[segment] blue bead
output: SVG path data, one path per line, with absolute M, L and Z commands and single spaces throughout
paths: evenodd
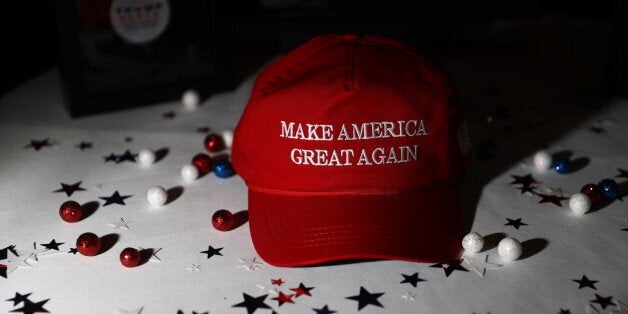
M 221 178 L 227 178 L 232 176 L 236 173 L 235 172 L 232 165 L 228 159 L 217 159 L 219 160 L 215 160 L 212 166 L 212 169 L 216 176 L 220 177 Z
M 614 199 L 618 197 L 619 195 L 619 187 L 617 183 L 612 179 L 602 179 L 598 184 L 598 185 L 603 191 L 606 197 L 610 199 Z
M 553 167 L 555 171 L 561 174 L 567 174 L 573 171 L 573 166 L 570 160 L 566 158 L 562 158 L 557 160 L 553 162 Z

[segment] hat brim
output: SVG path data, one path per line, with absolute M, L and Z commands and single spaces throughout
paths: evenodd
M 258 254 L 264 261 L 275 266 L 302 266 L 351 259 L 388 259 L 421 262 L 440 262 L 456 258 L 461 253 L 462 219 L 457 184 L 417 192 L 388 195 L 350 195 L 314 196 L 286 195 L 262 192 L 249 188 L 249 220 L 252 239 Z

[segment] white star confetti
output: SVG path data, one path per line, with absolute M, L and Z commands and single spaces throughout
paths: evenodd
M 186 270 L 193 272 L 198 271 L 200 271 L 201 265 L 193 264 L 191 266 L 186 268 Z
M 504 265 L 495 263 L 489 262 L 489 254 L 485 254 L 483 258 L 471 258 L 467 256 L 464 256 L 463 263 L 479 275 L 479 276 L 484 277 L 487 269 L 500 267 Z
M 113 223 L 109 223 L 108 225 L 112 227 L 113 227 L 114 230 L 121 229 L 129 230 L 130 229 L 128 225 L 129 224 L 133 222 L 131 221 L 126 221 L 122 218 L 119 219 L 119 220 Z
M 133 310 L 129 310 L 117 309 L 116 312 L 118 314 L 141 314 L 142 310 L 143 312 L 144 307 L 141 307 Z
M 263 264 L 263 263 L 257 261 L 257 257 L 254 257 L 250 259 L 239 258 L 240 263 L 244 264 L 246 265 L 237 265 L 236 267 L 240 268 L 244 268 L 248 270 L 248 271 L 252 271 L 260 269 Z
M 406 293 L 401 295 L 402 298 L 406 301 L 415 301 L 416 299 L 416 294 L 410 293 L 412 292 L 406 292 Z

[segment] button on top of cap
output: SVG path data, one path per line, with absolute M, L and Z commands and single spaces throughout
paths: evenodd
M 342 35 L 343 39 L 348 40 L 346 41 L 350 41 L 358 39 L 358 35 L 357 34 L 349 33 L 347 34 Z

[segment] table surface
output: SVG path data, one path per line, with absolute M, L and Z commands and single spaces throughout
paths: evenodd
M 398 261 L 369 261 L 314 267 L 276 268 L 259 259 L 251 243 L 248 222 L 226 233 L 213 229 L 209 218 L 218 208 L 239 212 L 247 210 L 246 187 L 238 175 L 224 180 L 211 173 L 193 182 L 185 182 L 180 175 L 181 167 L 202 150 L 203 133 L 197 128 L 207 126 L 216 131 L 234 128 L 248 98 L 253 79 L 246 80 L 236 90 L 211 96 L 196 111 L 186 111 L 178 101 L 70 120 L 63 108 L 58 76 L 55 70 L 28 81 L 0 99 L 0 249 L 0 264 L 7 265 L 7 278 L 0 277 L 0 311 L 26 312 L 41 307 L 52 313 L 267 313 L 482 313 L 600 313 L 608 311 L 628 311 L 628 219 L 626 202 L 618 200 L 578 217 L 569 210 L 568 201 L 540 203 L 540 195 L 519 192 L 512 176 L 532 175 L 537 180 L 535 193 L 572 195 L 585 184 L 607 178 L 615 178 L 625 190 L 627 177 L 614 177 L 628 167 L 628 102 L 618 99 L 600 107 L 562 106 L 571 100 L 555 100 L 518 107 L 496 127 L 471 120 L 476 152 L 483 139 L 492 138 L 499 149 L 495 157 L 477 155 L 463 182 L 463 197 L 468 228 L 487 237 L 484 251 L 464 258 L 462 265 L 468 271 L 454 271 L 447 277 L 442 269 L 427 264 Z M 550 152 L 569 151 L 578 169 L 571 174 L 535 173 L 530 163 L 531 154 L 544 144 Z M 69 252 L 79 234 L 89 231 L 106 238 L 104 252 L 91 258 Z M 103 157 L 128 151 L 135 154 L 146 147 L 166 154 L 152 166 L 144 167 L 137 162 L 106 162 Z M 524 256 L 513 263 L 502 262 L 496 252 L 496 243 L 507 235 L 523 242 Z M 78 223 L 68 224 L 59 219 L 58 205 L 70 199 L 86 205 L 91 213 Z M 124 247 L 151 248 L 155 254 L 133 269 L 121 266 L 117 257 Z M 164 186 L 174 199 L 159 209 L 148 204 L 145 196 L 149 187 Z M 117 192 L 126 197 L 124 204 L 105 205 L 103 198 Z M 495 88 L 485 88 L 481 93 L 487 103 L 500 97 Z M 79 181 L 81 189 L 69 196 L 56 190 Z M 350 297 L 359 295 L 362 287 L 373 296 L 363 295 L 364 307 Z M 30 141 L 47 139 L 51 145 L 35 149 Z M 210 246 L 221 251 L 210 257 L 202 252 Z M 12 301 L 16 294 L 29 294 L 26 302 Z M 111 226 L 122 219 L 127 223 L 128 229 Z M 79 149 L 80 142 L 90 142 L 92 147 Z M 521 218 L 522 225 L 507 222 Z M 556 110 L 546 104 L 557 103 Z M 174 118 L 163 117 L 172 111 Z

